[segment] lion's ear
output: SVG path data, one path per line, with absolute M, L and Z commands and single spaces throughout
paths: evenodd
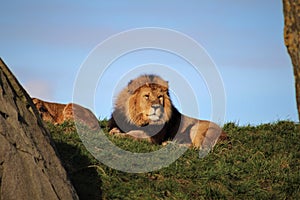
M 168 91 L 169 87 L 169 83 L 170 82 L 166 81 L 166 91 Z
M 134 81 L 133 80 L 129 80 L 131 81 L 129 82 L 127 88 L 128 86 L 128 92 L 131 94 L 135 93 L 134 92 Z
M 136 81 L 132 80 L 128 83 L 128 87 L 127 85 L 128 89 L 128 91 L 130 94 L 134 94 L 135 92 L 138 88 Z
M 147 82 L 145 83 L 140 81 L 132 80 L 128 83 L 127 89 L 128 87 L 128 91 L 130 94 L 134 94 L 140 87 L 145 86 L 143 85 L 149 86 L 149 83 Z
M 168 81 L 164 81 L 164 83 L 165 84 L 161 85 L 161 87 L 163 91 L 164 92 L 168 92 L 169 86 L 168 85 Z
M 169 85 L 168 83 L 170 82 L 160 79 L 158 79 L 157 83 L 163 91 L 168 91 Z
M 168 87 L 163 87 L 163 92 L 168 92 Z

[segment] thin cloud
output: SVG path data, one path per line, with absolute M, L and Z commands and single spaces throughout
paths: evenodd
M 45 100 L 49 100 L 53 99 L 54 95 L 54 89 L 51 85 L 51 84 L 43 80 L 33 80 L 25 83 L 24 87 L 27 92 L 28 92 L 31 97 L 34 97 L 39 98 Z

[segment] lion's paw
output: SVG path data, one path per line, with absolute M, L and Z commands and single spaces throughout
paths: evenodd
M 118 128 L 114 128 L 110 130 L 109 133 L 111 135 L 116 135 L 121 133 L 121 132 Z

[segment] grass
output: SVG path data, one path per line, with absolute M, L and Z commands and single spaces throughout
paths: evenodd
M 56 126 L 47 124 L 63 163 L 81 199 L 199 199 L 300 199 L 300 127 L 296 123 L 285 121 L 280 121 L 275 123 L 256 126 L 239 126 L 233 123 L 226 124 L 223 128 L 229 135 L 229 140 L 218 143 L 212 152 L 206 157 L 199 159 L 197 150 L 189 149 L 177 160 L 169 166 L 153 172 L 143 173 L 126 173 L 107 167 L 95 159 L 85 148 L 76 132 L 74 124 L 67 122 Z M 136 152 L 150 152 L 161 148 L 159 146 L 124 138 L 107 137 L 121 148 Z M 101 121 L 102 126 L 105 127 L 106 121 Z

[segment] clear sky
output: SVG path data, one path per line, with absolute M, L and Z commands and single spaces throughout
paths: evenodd
M 111 36 L 131 29 L 147 27 L 157 27 L 170 29 L 183 33 L 198 42 L 207 52 L 215 64 L 223 81 L 226 98 L 226 111 L 225 122 L 235 122 L 242 125 L 267 123 L 279 120 L 290 120 L 297 121 L 297 117 L 292 66 L 283 41 L 283 23 L 282 2 L 271 0 L 232 1 L 166 0 L 162 1 L 154 0 L 139 1 L 135 0 L 61 1 L 56 0 L 48 1 L 38 1 L 33 0 L 23 1 L 13 0 L 9 1 L 1 1 L 0 24 L 0 56 L 12 70 L 22 84 L 32 96 L 51 101 L 66 103 L 72 101 L 75 80 L 82 64 L 96 46 Z M 211 104 L 210 93 L 203 79 L 195 77 L 195 73 L 190 65 L 180 58 L 169 53 L 149 50 L 137 52 L 122 57 L 115 62 L 99 82 L 95 95 L 95 107 L 91 108 L 99 118 L 109 117 L 112 110 L 112 98 L 116 93 L 130 78 L 139 73 L 150 71 L 169 79 L 173 100 L 177 106 L 187 114 L 198 118 L 211 119 Z M 192 105 L 186 109 L 180 108 L 190 104 L 185 100 L 181 100 L 180 85 L 175 78 L 169 77 L 169 73 L 162 70 L 164 67 L 185 77 L 195 96 L 200 111 L 196 112 Z M 160 64 L 155 67 L 145 66 L 139 72 L 139 67 L 150 63 Z

